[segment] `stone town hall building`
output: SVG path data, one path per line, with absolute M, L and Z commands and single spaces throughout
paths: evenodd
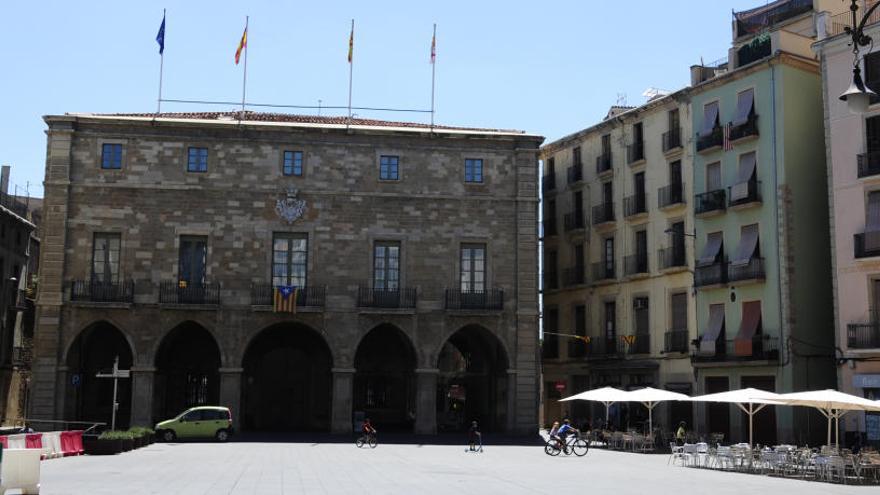
M 151 424 L 199 403 L 229 406 L 240 430 L 349 432 L 361 412 L 383 428 L 428 433 L 460 429 L 475 418 L 488 430 L 526 432 L 536 427 L 538 403 L 537 209 L 538 148 L 543 138 L 514 131 L 441 127 L 356 119 L 348 126 L 343 118 L 244 113 L 203 113 L 48 116 L 45 213 L 31 406 L 32 417 L 110 422 L 113 381 L 94 377 L 119 357 L 120 369 L 131 369 L 131 379 L 120 381 L 119 424 Z M 296 314 L 273 312 L 273 285 L 298 286 Z

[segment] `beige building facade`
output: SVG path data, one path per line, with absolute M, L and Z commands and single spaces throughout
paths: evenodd
M 542 147 L 543 166 L 543 331 L 543 422 L 569 416 L 577 423 L 604 421 L 604 407 L 556 402 L 559 397 L 603 386 L 630 388 L 649 386 L 691 393 L 693 377 L 689 353 L 690 341 L 696 337 L 693 283 L 693 214 L 688 204 L 692 196 L 692 157 L 688 143 L 692 128 L 685 91 L 658 97 L 637 108 L 614 107 L 603 122 Z M 619 428 L 640 426 L 647 418 L 644 408 L 613 406 L 610 420 Z M 673 421 L 691 421 L 691 404 L 658 407 L 654 424 L 667 429 Z

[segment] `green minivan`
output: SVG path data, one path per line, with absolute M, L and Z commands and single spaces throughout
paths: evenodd
M 227 407 L 213 406 L 197 406 L 186 410 L 175 418 L 157 423 L 154 429 L 158 437 L 166 442 L 171 442 L 178 438 L 213 438 L 224 443 L 233 432 L 231 411 Z

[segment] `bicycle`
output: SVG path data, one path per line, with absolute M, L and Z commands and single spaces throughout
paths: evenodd
M 377 444 L 377 439 L 375 434 L 363 434 L 357 438 L 355 443 L 358 448 L 364 447 L 364 445 L 368 445 L 372 449 L 376 448 Z
M 585 456 L 589 449 L 589 442 L 579 435 L 567 437 L 563 445 L 558 439 L 552 438 L 546 442 L 544 451 L 547 455 L 556 456 L 563 452 L 567 455 L 574 454 L 579 457 Z

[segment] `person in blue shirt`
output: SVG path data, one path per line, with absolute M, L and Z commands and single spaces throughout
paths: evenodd
M 563 451 L 567 453 L 566 437 L 572 434 L 579 434 L 580 432 L 575 428 L 570 425 L 570 420 L 566 418 L 563 422 L 562 426 L 560 426 L 557 432 L 557 436 L 561 441 Z

